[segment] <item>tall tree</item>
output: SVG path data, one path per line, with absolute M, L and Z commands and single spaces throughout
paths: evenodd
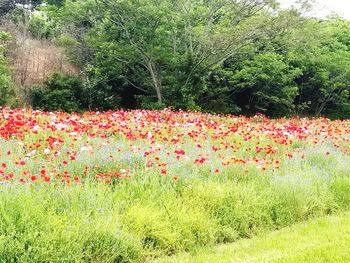
M 103 48 L 106 49 L 107 44 L 113 51 L 113 59 L 122 65 L 124 72 L 119 72 L 129 84 L 141 90 L 156 94 L 157 102 L 160 104 L 170 98 L 174 100 L 178 99 L 183 103 L 187 105 L 195 104 L 198 97 L 206 89 L 202 79 L 210 69 L 219 65 L 236 54 L 244 47 L 259 39 L 266 37 L 271 33 L 271 26 L 276 18 L 271 14 L 276 7 L 276 2 L 269 0 L 258 1 L 254 0 L 233 1 L 229 0 L 206 0 L 178 0 L 174 1 L 166 0 L 122 1 L 110 0 L 96 0 L 97 5 L 100 10 L 102 23 L 98 30 L 104 29 L 105 33 L 98 43 L 104 42 Z M 99 51 L 108 54 L 111 50 Z M 136 78 L 130 78 L 133 74 L 139 76 Z

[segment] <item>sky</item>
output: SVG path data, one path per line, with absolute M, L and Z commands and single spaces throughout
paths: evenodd
M 349 20 L 350 20 L 350 0 L 315 0 L 314 9 L 312 13 L 313 16 L 321 17 L 325 17 L 330 14 L 335 13 Z M 281 3 L 282 7 L 287 7 L 291 5 L 296 1 L 294 0 L 279 0 Z

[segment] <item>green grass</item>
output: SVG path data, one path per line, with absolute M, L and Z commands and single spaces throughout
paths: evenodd
M 130 179 L 117 181 L 111 186 L 95 183 L 67 186 L 59 184 L 32 184 L 4 183 L 0 184 L 0 262 L 139 262 L 186 252 L 193 252 L 204 247 L 214 247 L 220 244 L 234 242 L 286 227 L 299 222 L 349 209 L 350 201 L 350 169 L 347 163 L 348 157 L 338 156 L 332 157 L 320 157 L 317 149 L 308 149 L 308 157 L 304 161 L 290 160 L 286 162 L 285 175 L 272 175 L 252 174 L 247 177 L 224 175 L 218 176 L 190 175 L 175 182 L 171 178 L 153 174 L 141 174 Z
M 192 252 L 204 247 L 213 247 L 219 244 L 234 242 L 243 238 L 249 238 L 302 221 L 348 209 L 350 197 L 350 179 L 337 174 L 330 178 L 311 173 L 301 175 L 296 174 L 291 177 L 263 177 L 245 181 L 215 178 L 189 179 L 180 181 L 174 184 L 170 179 L 154 176 L 141 182 L 136 178 L 121 181 L 113 187 L 101 184 L 85 184 L 76 186 L 29 184 L 25 185 L 15 184 L 0 184 L 0 262 L 141 262 L 159 257 L 185 252 Z
M 246 240 L 241 240 L 233 244 L 220 246 L 214 249 L 203 249 L 199 251 L 194 255 L 188 254 L 182 254 L 177 256 L 164 258 L 155 262 L 160 263 L 183 262 L 181 263 L 192 262 L 200 263 L 233 262 L 349 262 L 350 258 L 350 212 L 339 216 L 331 216 L 310 221 L 311 222 L 301 223 L 284 229 Z
M 107 185 L 89 182 L 78 185 L 47 184 L 38 182 L 23 185 L 15 182 L 1 182 L 0 187 L 0 262 L 140 262 L 187 252 L 192 253 L 204 247 L 213 247 L 226 243 L 233 243 L 246 238 L 250 238 L 303 221 L 350 209 L 350 200 L 349 157 L 335 154 L 331 157 L 320 155 L 326 150 L 309 148 L 305 160 L 292 159 L 285 162 L 284 175 L 253 173 L 248 176 L 241 176 L 237 173 L 217 176 L 208 176 L 197 171 L 188 171 L 187 177 L 181 178 L 176 182 L 170 177 L 149 173 L 142 173 L 129 179 L 118 180 L 112 185 Z M 308 244 L 295 238 L 295 248 Z M 269 254 L 263 254 L 267 257 L 274 255 L 273 251 Z M 320 228 L 320 233 L 328 231 Z

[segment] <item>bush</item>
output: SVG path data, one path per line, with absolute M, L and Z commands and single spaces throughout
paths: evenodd
M 33 14 L 29 22 L 29 30 L 33 37 L 40 39 L 47 39 L 51 37 L 52 36 L 53 26 L 47 18 L 47 17 L 44 16 L 39 14 Z
M 30 97 L 33 108 L 49 111 L 53 111 L 57 110 L 69 112 L 76 112 L 86 110 L 105 110 L 117 108 L 120 104 L 120 97 L 115 94 L 105 81 L 93 78 L 87 78 L 83 81 L 77 76 L 56 73 L 48 80 L 47 80 L 43 86 L 36 86 L 32 87 Z
M 56 73 L 42 86 L 37 86 L 32 88 L 31 94 L 31 98 L 32 106 L 39 109 L 49 111 L 60 110 L 69 112 L 78 111 L 83 108 L 81 101 L 83 96 L 82 91 L 82 83 L 79 77 L 75 76 L 65 75 Z

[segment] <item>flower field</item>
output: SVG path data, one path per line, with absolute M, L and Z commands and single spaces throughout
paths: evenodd
M 73 114 L 2 108 L 0 114 L 0 259 L 7 262 L 140 262 L 164 255 L 170 255 L 183 251 L 193 251 L 199 247 L 231 242 L 267 231 L 278 229 L 309 218 L 346 210 L 350 204 L 350 121 L 331 121 L 327 119 L 288 118 L 272 120 L 260 115 L 252 117 L 221 116 L 199 113 L 145 110 Z

